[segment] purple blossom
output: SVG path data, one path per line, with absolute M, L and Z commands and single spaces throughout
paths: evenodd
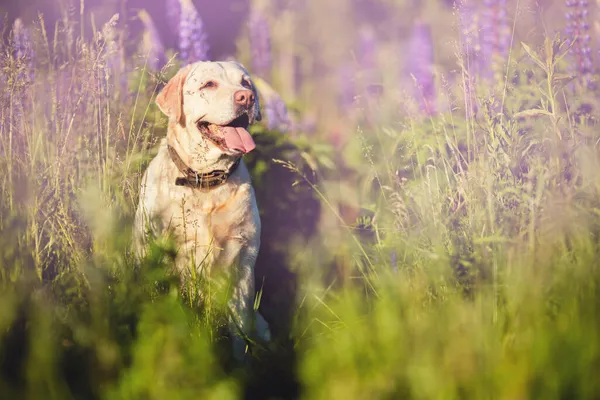
M 267 128 L 270 130 L 275 130 L 284 131 L 288 129 L 290 125 L 290 121 L 287 108 L 284 102 L 281 98 L 277 93 L 273 92 L 271 96 L 267 100 L 264 107 L 264 111 L 267 121 Z
M 484 7 L 481 21 L 480 40 L 481 48 L 480 69 L 481 75 L 490 78 L 493 71 L 494 58 L 506 59 L 510 50 L 511 32 L 507 9 L 507 4 L 506 0 L 483 0 Z
M 339 104 L 342 112 L 347 113 L 354 111 L 356 93 L 355 72 L 351 63 L 344 63 L 340 69 L 338 74 L 339 78 Z
M 160 35 L 154 23 L 146 10 L 143 9 L 138 11 L 138 15 L 144 26 L 144 31 L 141 44 L 140 42 L 140 52 L 147 60 L 147 67 L 151 70 L 159 70 L 166 62 L 165 49 L 160 37 Z
M 204 24 L 196 8 L 191 0 L 180 0 L 181 8 L 181 16 L 179 28 L 179 36 L 180 58 L 185 64 L 200 61 L 206 61 L 209 59 L 208 54 L 209 49 L 208 40 L 205 30 Z
M 362 69 L 368 70 L 376 68 L 377 64 L 377 41 L 375 33 L 373 29 L 365 27 L 364 29 L 360 30 L 359 35 L 357 60 Z
M 464 66 L 473 77 L 478 74 L 481 49 L 480 38 L 479 34 L 480 30 L 479 16 L 472 0 L 462 0 L 457 6 L 459 18 L 459 29 L 460 47 L 461 53 L 464 59 Z
M 592 71 L 593 63 L 590 44 L 591 38 L 589 33 L 590 25 L 588 21 L 589 13 L 588 6 L 589 4 L 587 0 L 567 0 L 565 4 L 569 11 L 565 15 L 567 20 L 566 33 L 572 44 L 571 52 L 575 60 L 575 70 L 582 79 L 589 81 L 589 76 Z
M 248 23 L 250 43 L 252 56 L 252 68 L 254 73 L 260 77 L 267 78 L 271 70 L 272 61 L 270 29 L 269 24 L 263 13 L 256 9 L 251 12 Z
M 181 19 L 181 5 L 179 0 L 165 0 L 166 15 L 167 23 L 172 32 L 177 32 L 179 28 Z
M 434 54 L 433 41 L 430 26 L 420 22 L 415 25 L 409 44 L 409 54 L 407 59 L 409 60 L 409 70 L 416 82 L 415 82 L 417 91 L 416 96 L 420 103 L 421 110 L 427 115 L 431 115 L 435 113 L 435 85 L 433 71 Z
M 463 0 L 456 6 L 459 18 L 459 40 L 462 64 L 464 90 L 465 110 L 468 119 L 470 119 L 477 110 L 474 91 L 476 77 L 479 73 L 481 50 L 479 33 L 480 27 L 477 11 L 472 0 Z

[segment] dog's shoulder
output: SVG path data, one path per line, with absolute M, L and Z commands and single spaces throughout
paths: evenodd
M 142 178 L 140 194 L 140 201 L 144 201 L 147 208 L 156 202 L 163 192 L 164 195 L 163 186 L 167 183 L 168 175 L 167 167 L 168 163 L 168 154 L 166 141 L 164 138 L 160 144 L 158 152 L 154 158 L 150 162 Z

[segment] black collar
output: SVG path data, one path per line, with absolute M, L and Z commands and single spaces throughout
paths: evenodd
M 176 178 L 175 184 L 178 186 L 187 186 L 195 188 L 210 189 L 224 184 L 227 180 L 235 171 L 239 165 L 241 158 L 238 158 L 227 171 L 217 170 L 207 173 L 197 173 L 187 166 L 174 148 L 168 145 L 168 151 L 172 160 L 177 167 L 185 176 Z

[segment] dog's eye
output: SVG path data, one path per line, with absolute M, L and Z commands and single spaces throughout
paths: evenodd
M 214 81 L 207 81 L 201 88 L 201 89 L 212 88 L 216 88 L 218 86 L 216 82 Z
M 245 79 L 243 79 L 241 83 L 242 86 L 248 89 L 252 89 L 252 85 L 249 80 Z

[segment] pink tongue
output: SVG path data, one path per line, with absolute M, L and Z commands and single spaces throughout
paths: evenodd
M 247 153 L 253 150 L 256 146 L 251 136 L 247 130 L 243 128 L 223 127 L 222 129 L 227 147 L 231 149 L 242 151 L 243 153 Z

